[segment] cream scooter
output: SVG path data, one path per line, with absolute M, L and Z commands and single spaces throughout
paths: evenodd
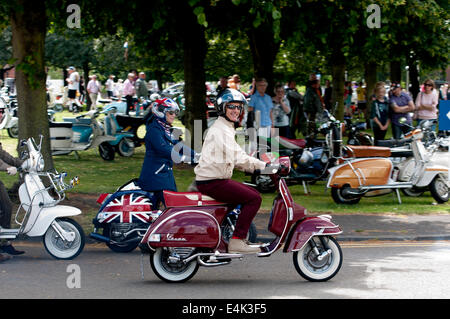
M 65 190 L 73 188 L 79 182 L 77 177 L 71 180 L 69 184 L 63 182 L 68 173 L 43 173 L 44 163 L 41 152 L 42 138 L 38 146 L 32 138 L 22 141 L 21 145 L 27 147 L 27 151 L 22 153 L 21 158 L 26 159 L 19 169 L 23 176 L 24 182 L 19 188 L 20 205 L 15 216 L 15 221 L 20 227 L 9 229 L 0 227 L 0 239 L 15 239 L 22 236 L 33 237 L 42 237 L 45 248 L 50 255 L 57 259 L 73 259 L 81 253 L 85 243 L 85 235 L 79 223 L 67 217 L 81 214 L 80 209 L 70 206 L 58 205 L 65 197 Z M 50 187 L 44 186 L 41 177 L 48 178 Z
M 423 133 L 419 128 L 412 132 L 411 150 L 414 156 L 398 164 L 394 164 L 390 158 L 391 150 L 386 147 L 377 147 L 369 146 L 356 148 L 349 145 L 341 148 L 340 154 L 338 159 L 342 164 L 329 169 L 330 174 L 326 188 L 331 188 L 332 199 L 339 204 L 357 204 L 363 196 L 374 196 L 386 194 L 394 190 L 397 194 L 399 203 L 401 203 L 399 190 L 427 187 L 436 201 L 442 203 L 448 201 L 450 184 L 449 177 L 449 166 L 445 165 L 434 156 L 435 152 L 429 152 L 422 143 Z M 343 157 L 343 150 L 347 153 L 347 157 Z

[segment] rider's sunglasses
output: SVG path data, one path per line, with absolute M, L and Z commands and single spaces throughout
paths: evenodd
M 227 104 L 229 105 L 225 106 L 229 109 L 236 109 L 236 108 L 240 111 L 242 111 L 243 108 L 242 105 Z
M 178 115 L 178 111 L 168 111 L 166 112 L 170 115 Z

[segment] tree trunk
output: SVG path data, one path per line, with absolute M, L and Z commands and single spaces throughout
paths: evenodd
M 86 100 L 87 110 L 90 110 L 92 103 L 92 102 L 89 95 L 87 91 L 87 87 L 89 80 L 89 74 L 90 70 L 88 62 L 84 62 L 86 63 L 83 63 L 83 68 L 84 86 L 84 91 Z
M 332 78 L 333 89 L 332 92 L 332 110 L 335 109 L 334 113 L 335 118 L 340 120 L 344 120 L 344 103 L 345 81 L 345 75 L 346 67 L 345 56 L 338 50 L 333 51 L 335 52 L 332 56 L 330 62 L 331 62 Z M 337 109 L 334 108 L 337 102 Z
M 364 76 L 366 83 L 366 103 L 365 117 L 368 127 L 370 127 L 370 115 L 371 109 L 372 95 L 374 94 L 374 90 L 377 80 L 377 64 L 374 62 L 367 62 L 364 66 Z
M 10 13 L 10 19 L 12 30 L 12 36 L 13 58 L 15 59 L 16 71 L 16 81 L 18 105 L 19 129 L 19 140 L 34 137 L 37 143 L 39 143 L 39 136 L 43 135 L 42 153 L 45 161 L 45 170 L 53 169 L 53 161 L 50 149 L 49 128 L 47 114 L 46 91 L 46 78 L 44 58 L 44 47 L 46 31 L 46 9 L 44 0 L 37 0 L 33 1 L 19 0 L 17 3 L 18 8 Z
M 185 113 L 185 124 L 186 128 L 185 141 L 198 151 L 202 144 L 203 133 L 206 129 L 206 99 L 205 76 L 204 62 L 207 50 L 204 26 L 198 24 L 196 16 L 191 12 L 184 14 L 184 22 L 183 27 L 185 31 L 183 35 L 183 47 L 184 51 L 183 59 L 185 84 L 184 88 L 186 112 Z M 197 122 L 195 127 L 194 120 L 201 120 L 201 129 Z
M 63 86 L 68 86 L 67 77 L 68 79 L 68 73 L 65 67 L 63 69 Z
M 411 86 L 411 90 L 410 90 L 413 97 L 414 102 L 416 98 L 419 93 L 420 89 L 419 77 L 419 73 L 417 67 L 417 62 L 412 60 L 409 64 L 409 68 L 408 73 L 409 71 L 409 77 Z M 409 87 L 405 89 L 409 90 Z
M 156 70 L 155 73 L 155 78 L 158 84 L 158 87 L 161 92 L 163 89 L 163 75 L 161 71 Z
M 274 80 L 274 74 L 273 70 L 275 59 L 280 47 L 280 42 L 275 42 L 272 25 L 268 23 L 264 23 L 257 28 L 251 28 L 247 33 L 248 38 L 253 60 L 254 74 L 256 78 L 266 78 L 268 85 L 266 92 L 269 96 L 274 96 L 273 90 L 275 85 Z
M 391 82 L 395 82 L 400 83 L 401 79 L 401 62 L 399 61 L 391 61 L 390 64 L 390 78 Z

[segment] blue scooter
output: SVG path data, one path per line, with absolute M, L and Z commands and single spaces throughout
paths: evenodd
M 110 105 L 105 107 L 101 113 L 105 114 L 104 122 L 104 126 L 106 134 L 115 137 L 115 140 L 109 142 L 109 144 L 113 146 L 119 155 L 126 157 L 129 157 L 133 155 L 135 150 L 134 135 L 132 132 L 124 131 L 124 128 L 120 126 L 116 118 L 117 107 L 113 105 Z
M 98 147 L 100 155 L 104 160 L 113 160 L 115 153 L 114 147 L 110 143 L 117 139 L 113 136 L 106 134 L 104 128 L 97 120 L 99 112 L 92 109 L 91 111 L 73 118 L 63 118 L 63 122 L 49 122 L 50 132 L 50 138 L 52 155 L 65 155 L 75 151 L 76 158 L 79 158 L 78 151 L 83 151 L 92 148 Z

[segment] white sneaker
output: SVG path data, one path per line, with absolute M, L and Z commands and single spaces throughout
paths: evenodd
M 262 252 L 260 251 L 262 250 L 258 247 L 254 247 L 250 246 L 242 239 L 233 239 L 233 238 L 229 240 L 228 248 L 228 252 L 231 253 L 249 254 Z

